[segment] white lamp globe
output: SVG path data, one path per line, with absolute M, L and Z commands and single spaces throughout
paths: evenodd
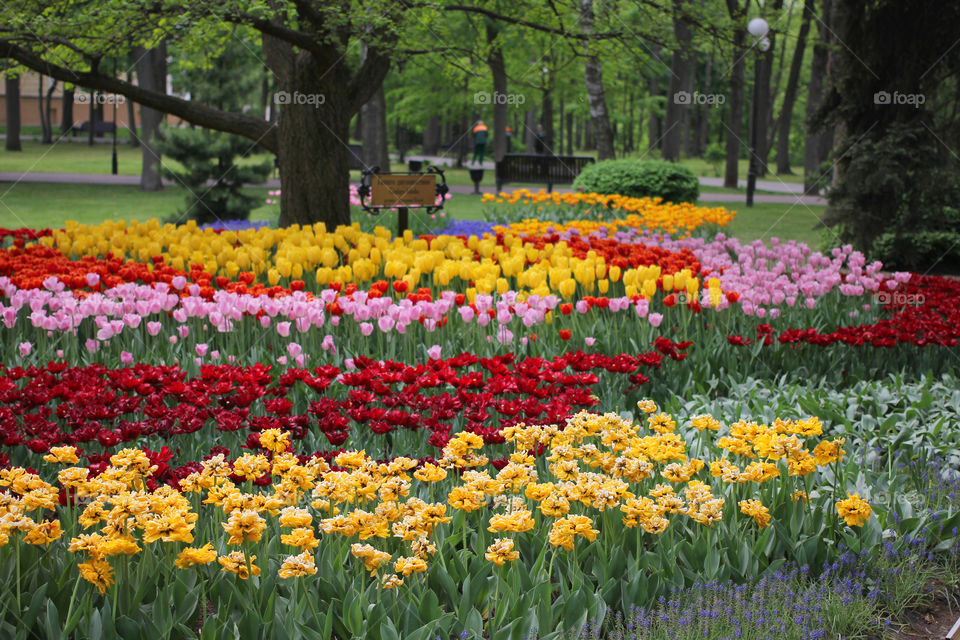
M 764 37 L 759 40 L 757 44 L 758 48 L 761 52 L 766 52 L 770 47 L 770 42 L 768 38 Z
M 757 17 L 751 20 L 748 24 L 747 28 L 749 33 L 756 38 L 760 39 L 767 35 L 769 28 L 768 23 L 762 18 Z

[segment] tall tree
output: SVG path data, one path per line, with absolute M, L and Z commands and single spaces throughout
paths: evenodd
M 487 62 L 490 69 L 493 81 L 493 95 L 506 97 L 508 89 L 508 79 L 505 60 L 501 43 L 499 30 L 494 20 L 488 18 L 484 20 L 486 40 L 489 47 Z M 507 143 L 506 134 L 508 108 L 507 101 L 503 100 L 493 100 L 493 161 L 499 161 L 506 152 Z
M 818 28 L 818 37 L 813 49 L 807 97 L 806 114 L 808 128 L 822 101 L 829 54 L 829 48 L 833 32 L 831 28 L 833 0 L 821 0 L 819 17 L 817 18 Z M 804 192 L 809 193 L 816 193 L 821 183 L 820 165 L 828 150 L 827 133 L 823 130 L 808 130 L 804 147 Z M 813 0 L 811 0 L 811 11 L 813 11 Z
M 727 11 L 732 23 L 733 35 L 732 57 L 734 61 L 730 71 L 729 117 L 726 126 L 726 155 L 724 181 L 724 188 L 736 188 L 738 184 L 740 151 L 742 142 L 742 128 L 745 76 L 746 36 L 746 17 L 749 6 L 749 0 L 745 0 L 744 6 L 739 8 L 737 0 L 726 0 Z
M 692 45 L 692 30 L 686 11 L 690 0 L 672 0 L 673 26 L 676 43 L 671 60 L 669 88 L 667 98 L 662 147 L 662 156 L 665 160 L 674 161 L 679 160 L 683 141 L 689 134 L 689 114 L 692 95 L 690 90 L 693 84 L 694 60 Z
M 766 176 L 769 152 L 771 145 L 767 138 L 771 127 L 774 93 L 771 86 L 772 82 L 777 32 L 775 19 L 767 36 L 767 50 L 757 51 L 756 64 L 760 65 L 758 72 L 759 84 L 754 87 L 757 103 L 757 121 L 755 145 L 758 158 L 757 167 L 759 177 Z M 783 5 L 783 0 L 774 0 L 770 5 L 774 16 L 778 15 Z
M 22 31 L 6 30 L 0 38 L 0 56 L 64 81 L 111 93 L 120 93 L 148 108 L 168 113 L 198 125 L 244 136 L 278 156 L 281 168 L 281 224 L 312 223 L 320 219 L 331 225 L 349 222 L 347 135 L 350 121 L 381 83 L 390 65 L 388 49 L 397 41 L 405 14 L 425 11 L 387 0 L 370 0 L 360 3 L 326 0 L 276 2 L 268 9 L 245 3 L 226 3 L 207 0 L 177 6 L 145 0 L 113 1 L 78 6 L 65 1 L 16 0 L 0 7 L 0 23 L 22 25 Z M 291 97 L 275 126 L 256 115 L 222 110 L 121 81 L 99 64 L 105 55 L 115 55 L 126 46 L 141 45 L 148 49 L 164 38 L 191 42 L 199 52 L 206 46 L 214 57 L 217 52 L 209 43 L 231 37 L 232 25 L 246 32 L 257 32 L 263 43 L 264 56 L 277 81 L 277 90 Z M 367 41 L 369 54 L 361 65 L 356 63 L 355 43 Z
M 137 132 L 136 117 L 136 104 L 130 100 L 126 100 L 127 110 L 127 114 L 129 138 L 128 143 L 131 147 L 138 147 L 140 143 Z M 130 71 L 126 71 L 126 78 L 127 82 L 131 82 L 131 76 Z
M 607 106 L 602 74 L 602 65 L 591 36 L 595 30 L 595 17 L 593 0 L 580 0 L 579 25 L 584 36 L 585 80 L 589 103 L 593 137 L 595 138 L 599 160 L 614 158 L 613 137 Z
M 388 171 L 390 167 L 390 162 L 388 150 L 387 115 L 387 109 L 384 89 L 382 85 L 362 107 L 362 124 L 361 128 L 362 138 L 362 161 L 367 166 L 377 166 L 384 171 Z
M 790 69 L 780 113 L 774 128 L 777 132 L 777 153 L 776 158 L 778 175 L 792 175 L 790 156 L 790 137 L 792 120 L 806 44 L 814 9 L 814 0 L 805 0 L 801 24 L 791 61 Z
M 4 74 L 5 82 L 6 132 L 5 149 L 8 151 L 22 151 L 22 146 L 20 138 L 21 123 L 20 102 L 20 93 L 19 76 L 8 72 Z
M 75 97 L 74 87 L 70 84 L 65 84 L 62 96 L 62 106 L 60 130 L 62 135 L 66 135 L 70 133 L 74 125 L 74 119 L 73 112 Z
M 829 67 L 828 88 L 812 123 L 819 127 L 836 125 L 835 164 L 838 180 L 831 192 L 827 223 L 836 226 L 842 238 L 894 268 L 956 270 L 960 265 L 960 218 L 956 204 L 960 199 L 960 165 L 955 150 L 960 142 L 957 127 L 950 115 L 957 110 L 956 86 L 960 78 L 960 50 L 954 46 L 960 25 L 960 6 L 952 3 L 934 5 L 920 0 L 876 0 L 865 9 L 846 2 L 836 2 L 831 27 L 842 47 L 837 47 Z
M 142 155 L 140 189 L 144 191 L 157 191 L 163 188 L 161 172 L 161 157 L 155 141 L 160 134 L 160 127 L 163 117 L 163 112 L 141 104 L 141 124 L 142 132 L 141 141 Z M 150 49 L 139 47 L 135 48 L 137 76 L 139 88 L 152 94 L 166 94 L 166 44 L 162 42 Z M 91 117 L 91 128 L 95 125 Z

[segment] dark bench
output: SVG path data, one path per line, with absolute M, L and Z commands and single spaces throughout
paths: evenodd
M 523 154 L 505 154 L 501 160 L 497 162 L 495 171 L 496 187 L 498 192 L 502 190 L 502 185 L 506 183 L 546 183 L 548 192 L 552 191 L 553 184 L 571 184 L 586 165 L 594 162 L 594 158 L 587 156 L 566 156 Z
M 95 136 L 102 136 L 106 134 L 112 134 L 116 130 L 116 126 L 114 122 L 105 122 L 97 121 L 95 124 L 95 128 L 94 132 Z M 89 133 L 90 129 L 90 122 L 86 121 L 79 125 L 75 125 L 72 130 L 73 134 L 82 133 Z

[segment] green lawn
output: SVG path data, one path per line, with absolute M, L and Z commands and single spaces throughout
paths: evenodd
M 0 172 L 110 174 L 112 167 L 112 144 L 98 143 L 89 147 L 86 137 L 78 136 L 74 138 L 67 138 L 53 145 L 44 145 L 32 140 L 23 141 L 23 152 L 9 152 L 0 149 Z M 139 175 L 141 170 L 142 150 L 129 146 L 123 141 L 117 144 L 119 175 Z M 451 168 L 444 170 L 447 183 L 451 185 L 473 186 L 468 169 Z M 706 162 L 699 159 L 689 159 L 681 162 L 689 166 L 698 175 L 712 176 L 713 172 Z M 744 193 L 745 189 L 728 189 L 717 187 L 704 187 L 701 191 L 712 193 Z M 512 190 L 526 187 L 534 191 L 546 187 L 541 184 L 507 184 L 504 189 Z M 481 186 L 495 186 L 495 179 L 493 170 L 485 170 Z M 265 153 L 252 156 L 244 162 L 257 162 L 267 160 L 271 157 Z M 391 171 L 408 171 L 406 164 L 392 163 Z M 786 182 L 802 182 L 802 176 L 780 177 Z M 360 180 L 360 171 L 352 171 L 351 178 L 355 181 Z M 177 169 L 177 163 L 167 160 L 163 163 Z M 746 162 L 742 161 L 741 173 L 746 176 Z M 774 193 L 758 189 L 757 194 Z M 768 176 L 768 180 L 776 180 L 778 176 Z
M 159 192 L 143 192 L 132 186 L 117 186 L 24 183 L 0 183 L 0 227 L 62 228 L 64 221 L 75 220 L 82 223 L 95 224 L 105 220 L 136 220 L 143 221 L 155 218 L 162 220 L 171 216 L 185 207 L 186 189 L 169 187 Z M 278 214 L 278 207 L 265 205 L 253 211 L 252 220 L 275 219 Z M 249 192 L 264 200 L 268 197 L 266 189 L 250 189 Z
M 147 220 L 152 218 L 165 219 L 185 207 L 185 189 L 169 187 L 160 192 L 147 193 L 130 186 L 79 185 L 24 183 L 0 183 L 0 227 L 60 228 L 66 220 L 76 220 L 83 223 L 97 223 L 107 219 Z M 740 204 L 700 202 L 704 206 L 721 206 L 737 212 L 737 216 L 727 230 L 727 234 L 746 240 L 775 237 L 785 240 L 794 239 L 818 248 L 823 237 L 831 234 L 814 228 L 825 207 L 764 203 L 759 203 L 750 210 Z M 454 194 L 445 209 L 449 217 L 464 219 L 482 219 L 481 197 L 470 194 Z M 275 221 L 280 207 L 264 205 L 252 212 L 251 219 Z M 383 225 L 392 228 L 396 225 L 392 214 L 382 214 Z M 267 189 L 258 188 L 248 190 L 262 200 L 267 199 Z M 439 219 L 434 227 L 443 226 Z
M 724 232 L 729 236 L 734 236 L 743 241 L 751 241 L 757 239 L 769 240 L 772 236 L 784 240 L 798 240 L 817 250 L 825 241 L 832 247 L 840 244 L 829 230 L 819 227 L 819 221 L 827 207 L 798 204 L 764 203 L 757 203 L 750 209 L 738 203 L 712 203 L 700 201 L 699 206 L 723 207 L 736 212 L 736 216 Z

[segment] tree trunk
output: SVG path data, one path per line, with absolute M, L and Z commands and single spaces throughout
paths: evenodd
M 137 132 L 136 117 L 136 104 L 131 100 L 126 100 L 127 110 L 127 125 L 129 136 L 128 144 L 132 147 L 138 147 L 140 143 Z M 129 71 L 126 74 L 126 80 L 131 83 L 131 75 Z
M 821 26 L 818 30 L 819 36 L 813 48 L 810 76 L 807 97 L 806 115 L 808 128 L 804 150 L 804 193 L 812 194 L 816 192 L 820 163 L 824 153 L 824 148 L 828 149 L 823 132 L 809 131 L 810 119 L 818 109 L 824 94 L 824 81 L 827 69 L 830 33 L 829 29 L 832 0 L 822 0 L 820 16 L 817 20 Z M 811 0 L 811 12 L 814 4 Z
M 362 134 L 362 162 L 368 167 L 378 166 L 381 171 L 390 171 L 390 163 L 388 149 L 386 122 L 386 111 L 385 92 L 382 84 L 368 102 L 364 104 L 361 110 Z
M 773 104 L 775 93 L 772 89 L 772 76 L 776 46 L 776 31 L 772 28 L 768 34 L 769 46 L 765 52 L 759 52 L 758 59 L 761 65 L 759 77 L 761 86 L 753 88 L 757 93 L 757 112 L 758 118 L 755 141 L 757 157 L 757 177 L 763 177 L 767 175 L 769 154 L 772 147 L 771 127 Z M 770 7 L 775 12 L 782 10 L 783 0 L 775 0 Z
M 73 108 L 75 97 L 74 91 L 65 87 L 63 92 L 62 101 L 62 109 L 60 129 L 62 135 L 68 135 L 73 128 L 74 124 Z
M 697 122 L 693 153 L 697 157 L 703 156 L 706 150 L 709 133 L 709 117 L 711 106 L 703 104 L 698 106 L 699 116 Z M 707 56 L 705 66 L 704 94 L 709 95 L 712 89 L 712 56 Z
M 596 146 L 593 135 L 593 131 L 592 120 L 588 119 L 583 123 L 583 136 L 584 138 L 583 149 L 592 151 L 596 150 Z
M 652 151 L 660 147 L 660 141 L 661 137 L 660 130 L 660 121 L 657 107 L 652 99 L 651 101 L 650 116 L 648 123 L 648 151 Z M 649 82 L 649 94 L 651 99 L 656 98 L 659 94 L 659 77 L 657 73 L 653 73 L 650 77 Z M 657 58 L 659 48 L 653 49 L 653 57 Z
M 524 141 L 526 153 L 531 154 L 535 153 L 536 147 L 536 134 L 537 114 L 536 109 L 532 107 L 525 112 L 524 137 Z
M 20 106 L 19 76 L 15 76 L 5 75 L 6 131 L 5 149 L 8 151 L 22 151 L 22 146 L 20 138 L 21 121 Z
M 161 159 L 160 154 L 154 145 L 154 141 L 159 135 L 159 127 L 163 118 L 162 112 L 141 105 L 141 134 L 142 163 L 140 189 L 144 191 L 160 191 L 163 187 L 160 169 Z M 143 88 L 154 92 L 166 93 L 166 43 L 162 42 L 158 47 L 148 50 L 139 47 L 135 49 L 138 84 Z
M 790 135 L 793 111 L 797 95 L 800 74 L 813 11 L 814 0 L 806 0 L 804 5 L 803 16 L 795 47 L 780 114 L 776 127 L 778 131 L 777 148 L 777 174 L 788 175 L 792 174 L 790 158 Z
M 573 155 L 574 149 L 574 114 L 571 112 L 566 114 L 566 127 L 567 131 L 566 136 L 566 151 L 567 155 Z
M 542 143 L 545 155 L 556 155 L 554 148 L 554 127 L 553 123 L 554 117 L 553 102 L 551 92 L 547 89 L 543 95 L 541 106 L 541 120 L 544 127 L 545 134 Z
M 594 27 L 594 17 L 593 0 L 581 0 L 579 19 L 580 29 L 584 35 L 585 61 L 585 83 L 587 91 L 593 132 L 595 138 L 599 160 L 611 159 L 615 157 L 613 145 L 613 139 L 602 76 L 602 65 L 598 56 L 591 45 L 591 37 Z
M 440 144 L 440 122 L 438 116 L 431 116 L 427 123 L 423 133 L 423 140 L 422 151 L 424 155 L 437 155 Z
M 93 146 L 95 143 L 95 134 L 97 119 L 97 112 L 96 105 L 98 98 L 98 92 L 95 90 L 91 90 L 88 105 L 89 106 L 88 113 L 88 146 Z
M 736 27 L 734 33 L 732 54 L 734 58 L 734 63 L 731 69 L 730 86 L 730 108 L 726 139 L 726 156 L 724 182 L 724 188 L 736 188 L 738 184 L 740 146 L 741 148 L 745 73 L 746 38 L 747 34 L 745 21 L 749 0 L 742 10 L 737 5 L 737 0 L 726 0 L 729 15 Z
M 50 85 L 45 97 L 43 87 L 43 77 L 41 74 L 38 91 L 40 106 L 41 132 L 41 144 L 53 144 L 52 134 L 51 107 L 52 95 L 56 86 L 56 80 L 51 78 Z
M 362 122 L 363 112 L 362 108 L 361 111 L 357 113 L 355 118 L 353 120 L 353 130 L 352 139 L 357 140 L 362 140 L 363 136 L 363 124 Z
M 757 59 L 757 63 L 761 65 L 759 76 L 759 86 L 754 88 L 758 102 L 756 111 L 757 115 L 756 137 L 755 141 L 757 157 L 757 177 L 764 177 L 767 173 L 767 164 L 769 155 L 768 134 L 770 127 L 769 116 L 771 109 L 771 83 L 774 48 L 772 44 L 767 51 L 760 54 Z M 772 40 L 774 36 L 772 32 L 768 37 Z
M 486 20 L 486 39 L 491 48 L 487 60 L 492 75 L 494 96 L 499 96 L 499 100 L 493 100 L 493 137 L 492 157 L 495 162 L 500 160 L 507 151 L 507 143 L 506 132 L 508 111 L 505 99 L 508 91 L 508 81 L 503 51 L 497 39 L 498 33 L 495 22 L 491 20 Z
M 565 141 L 565 133 L 564 129 L 565 125 L 564 115 L 566 110 L 565 107 L 565 101 L 561 93 L 559 104 L 559 114 L 557 120 L 556 135 L 555 139 L 556 145 L 556 152 L 562 155 Z
M 692 96 L 690 89 L 692 85 L 692 35 L 689 23 L 683 15 L 685 0 L 673 0 L 673 28 L 678 47 L 673 51 L 671 63 L 671 72 L 667 97 L 662 148 L 662 156 L 664 160 L 679 161 L 684 138 L 689 136 L 689 113 Z
M 460 119 L 460 123 L 458 128 L 454 123 L 451 123 L 451 138 L 459 141 L 458 144 L 458 155 L 456 164 L 457 168 L 463 168 L 468 151 L 468 142 L 472 149 L 473 141 L 470 135 L 472 128 L 468 113 L 465 110 Z M 466 99 L 466 94 L 468 90 L 468 84 L 464 84 L 464 96 Z
M 326 103 L 318 109 L 310 105 L 283 104 L 278 119 L 280 150 L 279 156 L 281 187 L 281 204 L 280 227 L 297 223 L 309 226 L 321 218 L 326 224 L 329 232 L 339 225 L 350 224 L 349 193 L 349 172 L 345 170 L 349 163 L 349 148 L 343 142 L 348 140 L 351 117 L 348 110 Z M 304 84 L 298 84 L 301 92 Z
M 756 138 L 753 142 L 756 148 L 757 160 L 757 177 L 764 177 L 767 172 L 767 134 L 769 127 L 767 116 L 770 110 L 770 76 L 773 63 L 773 46 L 757 56 L 755 64 L 760 64 L 759 75 L 760 84 L 752 89 L 756 92 L 757 108 L 757 119 Z

